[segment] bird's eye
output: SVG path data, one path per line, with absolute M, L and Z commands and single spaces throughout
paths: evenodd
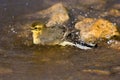
M 36 27 L 33 29 L 38 29 Z

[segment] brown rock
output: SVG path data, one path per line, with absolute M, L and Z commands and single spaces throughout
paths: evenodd
M 104 19 L 96 19 L 98 20 L 91 18 L 86 18 L 81 21 L 75 24 L 75 28 L 79 30 L 80 30 L 80 38 L 81 40 L 86 42 L 89 43 L 93 43 L 97 41 L 97 40 L 104 39 L 109 39 L 114 36 L 119 36 L 119 33 L 117 29 L 117 26 L 116 26 L 110 22 Z
M 119 17 L 120 16 L 120 12 L 119 9 L 113 9 L 115 8 L 111 9 L 99 15 L 102 17 L 109 16 Z
M 118 17 L 120 16 L 120 11 L 117 9 L 111 9 L 108 14 L 113 16 Z
M 58 3 L 54 5 L 47 9 L 40 12 L 40 14 L 44 16 L 49 18 L 49 19 L 46 25 L 48 27 L 58 25 L 63 25 L 63 23 L 67 22 L 69 20 L 69 16 L 67 11 L 65 7 L 64 7 L 62 3 Z
M 120 41 L 116 40 L 109 40 L 107 43 L 109 44 L 109 48 L 114 48 L 112 49 L 120 50 Z

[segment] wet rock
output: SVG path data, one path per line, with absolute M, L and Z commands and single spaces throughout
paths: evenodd
M 109 48 L 114 48 L 112 49 L 120 50 L 120 41 L 118 40 L 109 40 L 107 43 L 109 44 Z
M 116 26 L 107 20 L 100 18 L 102 19 L 87 18 L 83 19 L 82 21 L 78 22 L 75 24 L 75 28 L 78 30 L 80 30 L 80 36 L 79 36 L 81 40 L 87 43 L 94 43 L 98 41 L 99 40 L 109 39 L 113 37 L 114 36 L 119 36 L 119 33 L 117 29 L 117 26 Z
M 115 17 L 119 17 L 120 16 L 120 12 L 119 9 L 111 9 L 99 15 L 102 17 L 111 16 Z
M 119 17 L 120 15 L 120 11 L 117 9 L 111 9 L 108 13 L 108 15 L 115 16 L 115 17 Z
M 54 5 L 47 9 L 40 12 L 41 15 L 45 17 L 48 17 L 49 19 L 46 25 L 47 27 L 59 25 L 63 25 L 63 23 L 67 22 L 69 20 L 69 16 L 67 11 L 63 4 L 62 3 L 58 3 Z
M 113 8 L 109 10 L 100 14 L 101 17 L 107 17 L 107 16 L 111 17 L 111 16 L 115 17 L 119 17 L 120 16 L 120 12 L 119 9 L 118 9 Z
M 105 70 L 93 69 L 86 69 L 81 71 L 84 71 L 82 72 L 88 73 L 100 75 L 110 75 L 112 73 L 109 71 Z

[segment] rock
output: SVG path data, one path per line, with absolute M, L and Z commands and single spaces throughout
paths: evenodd
M 118 40 L 109 40 L 107 43 L 109 44 L 109 48 L 116 49 L 116 50 L 120 50 L 120 41 Z
M 115 17 L 119 17 L 120 15 L 120 11 L 117 9 L 111 9 L 108 13 L 108 15 L 115 16 Z
M 64 7 L 62 3 L 58 3 L 54 5 L 47 9 L 40 12 L 41 15 L 45 17 L 48 17 L 49 19 L 46 25 L 47 27 L 59 25 L 63 25 L 63 23 L 67 22 L 69 20 L 69 16 L 67 11 L 65 7 Z
M 102 19 L 87 18 L 83 19 L 82 21 L 78 22 L 75 24 L 75 28 L 80 31 L 80 35 L 79 38 L 83 41 L 87 43 L 94 43 L 98 41 L 99 40 L 104 39 L 102 40 L 106 39 L 109 39 L 113 37 L 114 36 L 119 36 L 120 35 L 117 29 L 117 26 L 116 26 L 107 20 L 100 18 Z
M 100 14 L 101 17 L 107 17 L 107 16 L 111 17 L 111 16 L 115 17 L 119 17 L 120 16 L 120 12 L 119 9 L 112 8 L 114 9 L 111 9 L 107 11 Z

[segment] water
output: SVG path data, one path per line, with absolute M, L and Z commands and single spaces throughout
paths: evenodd
M 58 46 L 37 46 L 32 44 L 32 38 L 31 33 L 29 29 L 29 24 L 33 21 L 37 19 L 38 21 L 38 18 L 34 13 L 47 8 L 54 4 L 55 3 L 59 2 L 63 2 L 69 8 L 70 12 L 74 12 L 73 13 L 69 15 L 73 17 L 72 21 L 73 20 L 76 20 L 77 15 L 81 14 L 82 15 L 86 17 L 98 17 L 100 14 L 108 9 L 112 8 L 114 5 L 119 3 L 119 0 L 108 1 L 104 6 L 104 7 L 97 6 L 98 2 L 102 5 L 105 3 L 100 1 L 102 0 L 92 0 L 93 4 L 89 2 L 91 0 L 87 0 L 90 4 L 86 2 L 82 5 L 83 0 L 50 0 L 52 1 L 46 0 L 17 0 L 19 1 L 14 0 L 8 1 L 10 0 L 0 0 L 0 53 L 0 80 L 94 80 L 92 79 L 99 80 L 119 80 L 120 78 L 120 52 L 117 50 L 112 49 L 104 47 L 100 47 L 90 50 L 83 50 L 73 47 L 68 46 L 64 47 Z M 111 21 L 117 23 L 115 24 L 119 26 L 120 22 L 118 18 L 117 19 L 113 17 L 111 18 L 108 17 Z M 24 16 L 29 14 L 33 14 L 34 17 L 30 18 L 27 18 Z M 113 69 L 118 68 L 117 71 Z M 74 25 L 74 22 L 71 24 L 70 25 Z M 93 14 L 96 13 L 95 15 Z

